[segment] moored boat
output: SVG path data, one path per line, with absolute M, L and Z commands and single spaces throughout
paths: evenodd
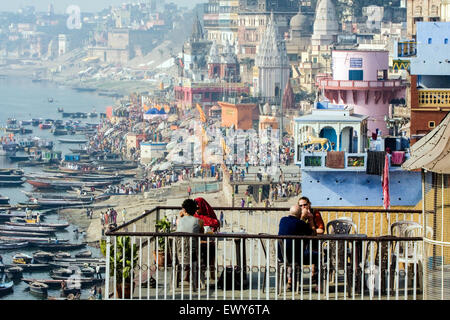
M 48 263 L 48 262 L 53 260 L 55 256 L 54 254 L 49 252 L 43 251 L 38 251 L 33 253 L 33 257 L 35 260 L 36 261 L 40 263 Z
M 18 187 L 22 185 L 25 181 L 26 180 L 14 181 L 1 181 L 0 179 L 0 186 L 7 187 Z
M 15 266 L 10 266 L 6 267 L 6 265 L 4 271 L 8 276 L 9 278 L 13 279 L 13 280 L 22 278 L 22 274 L 23 270 L 20 266 L 17 266 L 13 265 Z
M 27 241 L 15 242 L 7 242 L 1 241 L 0 244 L 0 250 L 12 250 L 24 248 L 29 246 L 29 244 Z
M 58 230 L 56 228 L 39 226 L 22 226 L 4 225 L 0 225 L 0 230 L 13 231 L 29 232 L 42 233 L 52 233 Z
M 39 124 L 39 128 L 43 130 L 50 129 L 51 129 L 52 125 L 51 123 L 45 122 L 46 123 L 41 123 Z
M 13 292 L 13 289 L 14 283 L 5 273 L 2 275 L 0 275 L 0 296 L 2 296 Z
M 0 205 L 8 205 L 10 200 L 9 197 L 4 196 L 0 195 Z
M 26 278 L 22 278 L 22 281 L 28 284 L 33 282 L 36 281 L 47 284 L 50 288 L 61 288 L 61 284 L 65 282 L 67 283 L 66 279 L 40 279 Z M 91 285 L 95 283 L 103 281 L 100 279 L 90 278 L 86 278 L 84 279 L 77 279 L 77 281 L 82 287 L 86 287 Z
M 75 139 L 63 138 L 59 138 L 58 141 L 62 143 L 80 144 L 84 144 L 88 142 L 86 139 Z
M 41 282 L 35 281 L 28 284 L 30 292 L 37 295 L 41 296 L 45 296 L 47 295 L 49 286 L 46 284 Z
M 67 223 L 59 223 L 61 224 L 55 223 L 37 223 L 19 222 L 7 222 L 4 224 L 13 226 L 30 227 L 40 227 L 38 226 L 44 227 L 48 227 L 56 230 L 61 230 L 66 228 L 71 224 Z
M 25 161 L 29 161 L 30 160 L 30 156 L 28 155 L 10 155 L 9 157 L 8 155 L 8 159 L 13 162 Z
M 43 243 L 45 242 L 37 243 L 33 243 L 36 247 L 40 248 L 44 248 L 47 250 L 74 250 L 82 248 L 86 246 L 86 243 L 75 244 L 69 243 Z

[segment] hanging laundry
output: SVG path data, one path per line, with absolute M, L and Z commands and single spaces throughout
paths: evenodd
M 329 151 L 328 153 L 327 151 L 326 162 L 326 167 L 340 169 L 345 168 L 345 152 L 343 151 Z
M 385 154 L 387 154 L 383 151 L 368 151 L 367 154 L 367 162 L 366 173 L 368 174 L 375 175 L 379 175 L 381 176 L 383 172 L 385 161 Z
M 393 151 L 392 154 L 391 163 L 394 165 L 400 165 L 404 162 L 405 158 L 405 152 L 403 151 Z

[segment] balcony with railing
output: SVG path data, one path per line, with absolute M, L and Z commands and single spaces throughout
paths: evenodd
M 406 87 L 406 82 L 402 80 L 390 80 L 370 81 L 348 80 L 321 79 L 317 81 L 319 87 L 329 90 L 385 90 L 400 89 Z
M 106 299 L 123 299 L 168 300 L 189 299 L 201 300 L 230 299 L 320 300 L 333 299 L 383 300 L 400 299 L 410 300 L 422 299 L 423 282 L 422 269 L 424 256 L 422 238 L 414 233 L 397 233 L 398 227 L 404 224 L 416 226 L 422 224 L 423 217 L 420 210 L 384 210 L 353 208 L 319 208 L 326 227 L 326 234 L 315 236 L 277 236 L 280 219 L 288 214 L 288 208 L 237 208 L 221 207 L 213 208 L 220 218 L 221 226 L 219 233 L 194 234 L 190 233 L 159 233 L 155 223 L 165 216 L 172 224 L 172 230 L 180 207 L 156 207 L 137 218 L 106 233 L 106 252 L 107 258 L 105 292 Z M 124 237 L 128 237 L 132 244 L 126 254 L 122 245 Z M 130 279 L 126 281 L 122 271 L 125 266 L 129 267 Z M 123 284 L 129 282 L 129 292 Z M 126 256 L 128 261 L 118 258 Z
M 429 107 L 440 108 L 444 107 L 449 108 L 450 106 L 450 89 L 418 89 L 418 95 L 419 107 Z

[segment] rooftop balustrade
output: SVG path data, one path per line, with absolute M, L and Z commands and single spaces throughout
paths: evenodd
M 107 299 L 144 299 L 148 300 L 165 299 L 219 299 L 283 299 L 303 300 L 348 299 L 413 300 L 422 298 L 423 279 L 422 264 L 418 263 L 423 256 L 422 237 L 403 236 L 392 233 L 391 225 L 406 220 L 418 224 L 422 224 L 422 213 L 418 210 L 390 210 L 355 208 L 317 208 L 321 213 L 327 230 L 325 235 L 311 236 L 278 236 L 278 228 L 281 217 L 288 215 L 289 208 L 242 208 L 220 207 L 214 208 L 221 225 L 220 232 L 202 234 L 174 233 L 174 224 L 180 208 L 165 206 L 146 211 L 143 215 L 106 233 L 107 266 L 105 291 Z M 125 262 L 114 258 L 121 256 L 120 237 L 129 237 L 134 245 L 129 256 L 130 278 L 130 291 L 122 284 L 126 282 L 120 271 Z M 165 216 L 171 223 L 172 233 L 159 233 L 155 223 Z M 339 223 L 350 227 L 345 234 L 340 233 Z

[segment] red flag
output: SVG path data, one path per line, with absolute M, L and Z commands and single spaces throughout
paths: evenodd
M 383 205 L 385 209 L 389 209 L 390 208 L 390 204 L 389 185 L 389 161 L 387 153 L 385 156 L 385 163 L 383 173 L 382 183 L 383 195 Z

